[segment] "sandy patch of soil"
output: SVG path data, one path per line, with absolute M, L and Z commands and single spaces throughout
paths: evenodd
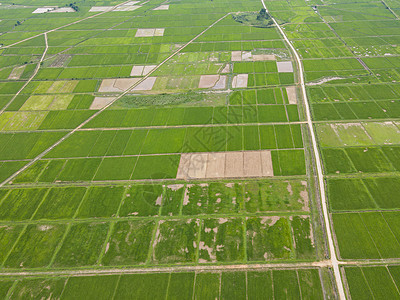
M 226 64 L 222 70 L 221 73 L 229 73 L 230 71 L 230 65 L 228 64 Z
M 196 153 L 190 153 L 182 154 L 179 165 L 176 179 L 193 179 L 216 178 L 231 178 L 254 177 L 262 177 L 273 176 L 272 160 L 270 151 L 265 150 L 263 151 L 246 151 L 224 152 Z
M 103 108 L 110 103 L 116 98 L 112 97 L 95 97 L 89 109 L 94 110 L 102 109 Z
M 252 61 L 252 56 L 251 52 L 247 52 L 243 51 L 242 54 L 242 61 Z
M 184 186 L 183 184 L 174 184 L 170 185 L 167 185 L 167 188 L 173 191 L 177 191 L 178 190 Z
M 206 178 L 219 178 L 224 177 L 225 163 L 225 153 L 209 153 L 208 156 L 208 161 L 206 173 Z
M 152 89 L 154 85 L 157 78 L 158 77 L 149 77 L 132 89 L 134 91 L 148 91 Z
M 114 87 L 115 79 L 104 79 L 101 84 L 98 91 L 101 92 L 120 92 L 120 90 Z
M 142 75 L 144 76 L 151 72 L 151 71 L 157 67 L 156 65 L 147 65 L 149 66 L 144 66 L 143 72 Z
M 272 161 L 271 152 L 267 150 L 263 150 L 265 151 L 261 151 L 260 156 L 261 154 L 261 158 L 262 176 L 266 177 L 273 176 L 274 176 L 273 171 L 273 166 Z
M 246 88 L 248 83 L 248 74 L 239 74 L 235 76 L 234 77 L 232 83 L 232 88 Z
M 180 161 L 177 173 L 177 179 L 187 179 L 188 177 L 188 172 L 190 164 L 190 160 L 191 154 L 189 153 L 183 153 L 182 155 L 181 153 Z
M 76 12 L 73 8 L 69 7 L 62 7 L 58 8 L 49 12 L 54 13 L 62 13 L 69 12 L 67 13 L 72 12 Z
M 188 173 L 188 177 L 191 178 L 205 178 L 208 158 L 208 153 L 196 153 L 191 155 L 189 168 Z
M 279 73 L 293 72 L 293 68 L 292 63 L 291 61 L 284 61 L 280 62 L 277 62 L 277 68 Z
M 243 156 L 244 158 L 243 152 L 226 152 L 225 171 L 225 177 L 231 178 L 238 177 L 242 177 L 243 175 Z
M 242 56 L 241 51 L 232 51 L 231 56 L 231 61 L 240 61 L 242 60 Z
M 276 59 L 275 55 L 271 54 L 257 54 L 252 56 L 254 62 L 255 61 L 267 61 L 276 60 Z
M 157 28 L 156 30 L 155 28 L 154 36 L 163 36 L 164 34 L 165 29 L 163 28 Z
M 135 35 L 135 37 L 153 37 L 155 32 L 155 29 L 153 28 L 151 29 L 137 29 L 137 31 Z
M 342 77 L 328 77 L 317 81 L 308 83 L 305 85 L 309 86 L 320 85 L 327 82 L 335 80 L 346 79 Z
M 128 3 L 124 5 L 122 5 L 114 9 L 113 11 L 133 11 L 141 7 L 142 6 L 136 5 L 129 5 Z
M 244 152 L 244 159 L 243 157 L 244 163 L 244 169 L 243 167 L 244 174 L 242 174 L 246 177 L 261 177 L 262 175 L 261 158 L 261 154 L 258 150 L 254 152 Z
M 112 6 L 96 6 L 92 7 L 89 11 L 90 12 L 101 12 L 110 10 L 114 7 Z
M 53 228 L 53 226 L 47 225 L 42 225 L 38 226 L 38 229 L 41 231 L 47 231 Z
M 141 76 L 143 72 L 144 66 L 133 66 L 131 71 L 130 76 Z
M 221 75 L 219 79 L 216 83 L 214 87 L 211 89 L 218 90 L 222 90 L 226 88 L 227 76 L 225 75 Z
M 35 14 L 39 14 L 46 13 L 48 12 L 56 9 L 56 7 L 40 7 L 42 8 L 38 8 L 31 13 Z
M 169 9 L 169 5 L 160 5 L 160 6 L 152 10 L 168 10 Z
M 114 87 L 120 90 L 120 91 L 124 91 L 131 87 L 133 85 L 141 79 L 135 78 L 123 78 L 121 79 L 116 79 L 114 83 Z
M 20 78 L 23 73 L 23 70 L 24 72 L 26 66 L 25 65 L 23 66 L 15 67 L 10 74 L 8 78 L 10 80 L 16 80 L 20 79 Z
M 218 75 L 201 75 L 199 83 L 198 88 L 210 88 L 214 87 L 219 79 L 220 76 Z
M 297 104 L 297 97 L 296 90 L 295 86 L 290 86 L 292 87 L 286 87 L 286 89 L 288 97 L 289 104 Z

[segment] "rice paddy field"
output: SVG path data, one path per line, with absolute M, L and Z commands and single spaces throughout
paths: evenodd
M 261 0 L 229 1 L 224 0 L 79 1 L 65 5 L 56 1 L 19 0 L 0 4 L 0 237 L 0 297 L 6 299 L 319 299 L 400 298 L 398 283 L 400 255 L 400 105 L 400 45 L 400 4 L 394 1 L 348 3 L 344 1 L 264 1 L 270 15 L 278 23 L 264 27 L 238 21 L 239 17 L 258 13 L 263 6 Z M 335 272 L 327 229 L 331 233 L 340 273 Z M 324 177 L 319 178 L 314 149 L 320 152 Z M 320 197 L 320 179 L 326 190 L 328 216 L 324 215 L 324 197 Z M 311 122 L 307 122 L 307 102 L 310 106 Z M 315 149 L 310 129 L 317 134 Z M 307 100 L 301 92 L 304 79 Z

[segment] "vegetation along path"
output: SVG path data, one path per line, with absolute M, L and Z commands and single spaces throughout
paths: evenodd
M 335 278 L 340 299 L 346 299 L 341 277 L 338 260 L 336 255 L 331 226 L 328 213 L 327 204 L 327 200 L 325 192 L 324 180 L 323 179 L 322 162 L 317 144 L 316 137 L 313 127 L 311 116 L 311 111 L 306 92 L 302 63 L 299 55 L 276 20 L 271 15 L 271 18 L 286 42 L 289 46 L 295 57 L 298 67 L 302 95 L 306 111 L 307 122 L 311 138 L 312 146 L 315 157 L 321 202 L 326 230 L 326 236 L 327 236 L 331 262 L 334 272 Z M 263 0 L 261 0 L 263 6 L 268 13 L 268 10 Z

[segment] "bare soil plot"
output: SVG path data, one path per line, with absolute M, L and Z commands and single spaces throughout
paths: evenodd
M 159 36 L 163 36 L 164 32 L 164 28 L 149 28 L 147 29 L 138 29 L 135 35 L 135 37 L 148 37 Z
M 235 76 L 234 77 L 232 83 L 232 88 L 243 88 L 247 87 L 248 81 L 248 74 L 239 74 Z
M 257 54 L 252 56 L 254 62 L 255 61 L 267 61 L 276 60 L 276 58 L 274 54 Z
M 189 178 L 205 178 L 206 174 L 206 170 L 208 162 L 208 153 L 196 153 L 191 155 L 188 174 Z
M 38 8 L 31 13 L 35 14 L 39 14 L 46 13 L 48 12 L 56 9 L 56 7 L 40 7 L 42 8 Z
M 113 10 L 114 11 L 118 12 L 119 11 L 133 11 L 141 7 L 142 6 L 136 5 L 132 5 L 124 4 L 126 5 L 122 5 L 118 7 Z
M 190 164 L 190 160 L 191 154 L 189 153 L 182 153 L 181 156 L 179 165 L 177 173 L 177 178 L 179 179 L 183 179 L 188 178 L 188 173 Z
M 134 88 L 131 90 L 136 91 L 147 91 L 152 90 L 152 89 L 157 78 L 158 77 L 148 77 L 142 82 Z
M 232 51 L 231 54 L 231 61 L 265 61 L 276 60 L 276 56 L 273 54 L 252 54 L 251 52 L 247 51 Z
M 139 66 L 133 66 L 131 71 L 130 76 L 144 76 L 151 72 L 156 66 L 157 65 L 151 65 L 145 66 L 141 65 L 143 66 L 137 65 Z
M 58 13 L 73 12 L 77 12 L 71 7 L 62 7 L 49 11 L 52 13 Z
M 245 151 L 241 152 L 237 151 L 229 152 L 191 153 L 182 154 L 177 174 L 177 179 L 198 179 L 221 178 L 232 178 L 255 177 L 264 177 L 273 176 L 273 171 L 272 160 L 270 151 L 264 151 Z
M 297 104 L 297 100 L 296 87 L 294 86 L 290 86 L 292 87 L 286 87 L 286 89 L 288 97 L 289 104 Z
M 225 172 L 224 177 L 234 178 L 235 177 L 242 177 L 244 168 L 243 167 L 243 152 L 227 152 L 226 154 L 225 167 Z
M 25 65 L 23 66 L 19 66 L 14 68 L 8 78 L 10 80 L 16 80 L 20 79 L 20 78 L 24 71 L 26 66 Z
M 198 87 L 201 88 L 210 88 L 214 87 L 219 79 L 220 76 L 218 75 L 201 75 Z
M 293 72 L 293 68 L 292 63 L 291 61 L 284 61 L 282 62 L 277 62 L 277 68 L 279 73 L 282 73 Z
M 231 61 L 240 61 L 242 60 L 241 51 L 232 51 L 231 56 Z
M 140 80 L 139 78 L 124 78 L 120 79 L 104 79 L 102 82 L 98 91 L 101 92 L 120 92 L 124 91 L 134 84 Z
M 261 158 L 262 176 L 266 176 L 266 177 L 270 176 L 274 176 L 273 171 L 273 167 L 271 153 L 270 151 L 260 151 Z
M 103 108 L 107 105 L 113 101 L 114 97 L 95 97 L 89 109 L 94 110 L 102 109 Z
M 112 6 L 96 6 L 92 7 L 89 11 L 90 12 L 102 12 L 110 10 L 114 7 Z
M 225 75 L 221 75 L 219 79 L 216 83 L 212 89 L 218 90 L 225 89 L 226 87 L 227 80 L 227 76 Z
M 244 176 L 249 177 L 258 177 L 262 176 L 261 157 L 260 153 L 258 152 L 246 152 L 242 155 L 244 155 L 243 160 L 243 172 Z
M 168 10 L 169 9 L 169 5 L 160 5 L 160 6 L 152 10 Z
M 208 157 L 208 161 L 206 173 L 206 178 L 219 178 L 224 177 L 225 169 L 225 164 L 226 160 L 225 157 L 225 153 L 209 153 Z
M 228 64 L 226 64 L 222 70 L 221 73 L 229 73 L 230 71 L 230 65 Z

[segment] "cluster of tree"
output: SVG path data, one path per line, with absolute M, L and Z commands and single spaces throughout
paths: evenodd
M 79 10 L 79 8 L 76 4 L 76 2 L 68 4 L 65 5 L 68 6 L 75 10 L 77 13 Z
M 261 21 L 265 19 L 265 20 L 269 20 L 270 19 L 270 15 L 268 13 L 265 8 L 262 8 L 258 14 L 257 16 L 257 20 L 260 21 Z

